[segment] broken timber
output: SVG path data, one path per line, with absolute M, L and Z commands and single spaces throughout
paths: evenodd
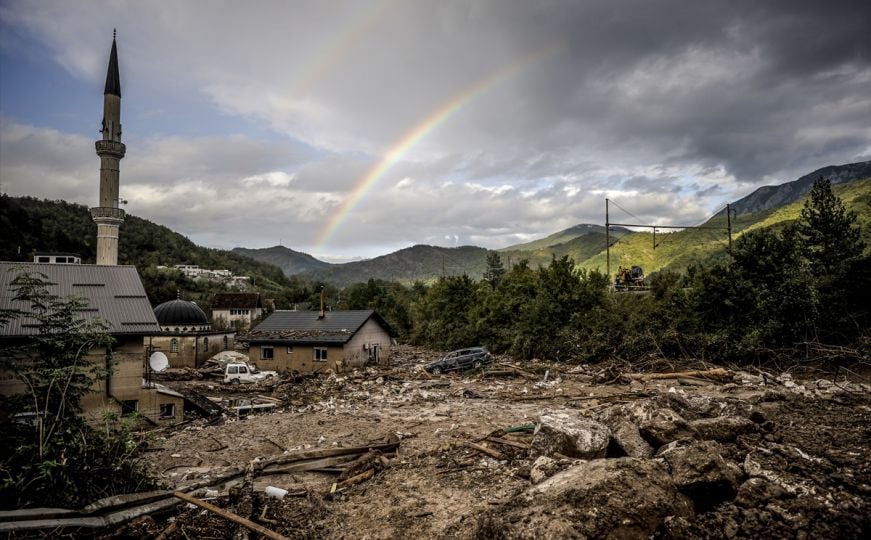
M 170 491 L 151 491 L 110 497 L 96 501 L 80 510 L 46 508 L 0 511 L 0 532 L 12 532 L 29 530 L 56 529 L 63 527 L 97 529 L 119 525 L 141 516 L 168 509 L 179 504 L 180 500 Z M 312 450 L 279 456 L 257 463 L 254 468 L 256 474 L 268 474 L 281 471 L 286 467 L 297 465 L 297 470 L 312 470 L 324 466 L 327 461 L 337 458 L 353 460 L 372 450 L 390 452 L 398 449 L 399 441 L 391 441 L 355 447 Z M 246 473 L 246 468 L 236 467 L 225 472 L 200 481 L 177 488 L 176 493 L 191 492 L 230 481 Z M 134 503 L 139 505 L 126 508 Z
M 289 540 L 288 538 L 262 526 L 242 517 L 213 505 L 205 501 L 200 500 L 185 493 L 175 491 L 174 496 L 182 500 L 205 509 L 226 519 L 273 540 Z

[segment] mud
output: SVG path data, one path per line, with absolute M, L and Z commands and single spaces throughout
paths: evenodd
M 216 426 L 198 419 L 176 429 L 148 434 L 150 449 L 145 458 L 169 488 L 204 479 L 233 467 L 299 450 L 358 446 L 389 435 L 401 440 L 397 454 L 386 456 L 371 478 L 332 493 L 341 471 L 274 474 L 255 478 L 254 521 L 291 538 L 703 538 L 867 538 L 871 529 L 871 388 L 860 379 L 818 380 L 739 372 L 731 381 L 695 379 L 637 380 L 596 367 L 569 367 L 552 364 L 527 365 L 517 377 L 488 377 L 478 373 L 429 377 L 418 368 L 437 353 L 400 347 L 395 367 L 293 381 L 277 380 L 263 386 L 231 389 L 205 379 L 173 383 L 175 388 L 196 388 L 206 396 L 263 395 L 280 401 L 274 411 L 242 418 L 229 417 Z M 578 418 L 598 421 L 632 435 L 633 446 L 650 445 L 643 451 L 626 450 L 612 438 L 605 457 L 583 461 L 556 453 L 555 463 L 536 486 L 530 481 L 532 428 L 544 410 L 571 410 Z M 155 536 L 170 527 L 168 538 L 232 538 L 235 530 L 229 523 L 202 510 L 182 506 L 176 511 L 118 529 L 113 536 Z M 213 504 L 232 510 L 231 486 L 217 485 L 211 497 Z M 289 490 L 283 501 L 264 496 L 267 485 Z M 467 442 L 498 452 L 496 460 Z M 681 450 L 668 454 L 668 443 Z M 612 383 L 592 383 L 607 378 Z

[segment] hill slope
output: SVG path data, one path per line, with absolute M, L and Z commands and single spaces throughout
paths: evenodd
M 486 259 L 487 249 L 473 246 L 464 246 L 453 248 L 448 248 L 425 245 L 416 245 L 386 255 L 367 260 L 331 265 L 327 267 L 302 273 L 300 277 L 327 282 L 340 286 L 345 286 L 359 282 L 364 282 L 371 278 L 400 282 L 408 284 L 417 281 L 430 281 L 442 275 L 457 275 L 466 274 L 476 279 L 480 279 L 486 267 Z
M 731 206 L 739 214 L 760 212 L 792 203 L 801 199 L 808 194 L 815 181 L 822 176 L 829 179 L 833 185 L 848 183 L 857 180 L 871 177 L 871 161 L 824 167 L 790 182 L 774 186 L 765 186 L 758 189 L 749 195 L 735 202 Z
M 4 238 L 0 246 L 0 260 L 13 261 L 32 261 L 32 251 L 57 251 L 78 253 L 85 263 L 94 263 L 96 252 L 96 226 L 92 221 L 87 207 L 62 201 L 41 200 L 29 197 L 11 197 L 4 195 L 0 197 L 0 225 Z M 119 245 L 119 264 L 137 265 L 145 281 L 153 277 L 153 266 L 160 265 L 193 264 L 206 268 L 227 269 L 235 274 L 254 277 L 259 288 L 279 289 L 286 279 L 279 268 L 229 251 L 200 247 L 184 236 L 166 227 L 128 214 L 120 230 Z M 175 297 L 175 291 L 153 294 L 150 289 L 149 296 L 154 303 L 163 300 L 168 293 Z
M 250 249 L 238 247 L 234 248 L 231 252 L 256 260 L 278 266 L 288 276 L 292 276 L 306 271 L 326 268 L 332 266 L 331 264 L 320 260 L 306 253 L 296 251 L 283 246 L 274 246 L 274 247 L 259 249 Z

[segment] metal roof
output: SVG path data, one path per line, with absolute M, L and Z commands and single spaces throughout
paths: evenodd
M 160 329 L 136 268 L 132 266 L 117 266 L 74 264 L 51 264 L 0 262 L 0 310 L 16 309 L 26 312 L 31 308 L 26 302 L 12 301 L 15 294 L 10 284 L 20 272 L 42 273 L 52 285 L 47 286 L 49 293 L 62 297 L 77 296 L 86 299 L 89 305 L 80 312 L 80 317 L 88 319 L 98 317 L 108 322 L 110 334 L 142 334 L 159 333 Z M 37 334 L 37 328 L 31 326 L 35 321 L 26 315 L 13 319 L 0 329 L 0 337 L 17 337 Z
M 346 343 L 370 318 L 374 318 L 390 335 L 394 335 L 393 331 L 380 315 L 372 310 L 351 310 L 326 312 L 324 318 L 320 320 L 318 311 L 283 311 L 279 310 L 272 313 L 246 336 L 250 342 L 274 341 L 284 343 L 312 344 L 323 343 Z

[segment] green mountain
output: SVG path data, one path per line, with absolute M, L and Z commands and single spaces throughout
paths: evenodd
M 509 266 L 516 262 L 524 259 L 529 261 L 532 266 L 549 264 L 553 256 L 560 257 L 567 255 L 576 261 L 584 261 L 600 252 L 606 244 L 605 230 L 604 226 L 592 224 L 579 224 L 541 239 L 504 248 L 499 251 L 505 265 Z M 613 227 L 611 233 L 611 241 L 631 233 L 630 230 L 620 227 Z
M 286 276 L 291 276 L 312 270 L 324 269 L 332 266 L 331 264 L 320 260 L 306 253 L 296 251 L 283 246 L 274 246 L 274 247 L 259 249 L 250 249 L 238 247 L 233 249 L 232 252 L 255 260 L 275 265 L 280 268 Z
M 157 303 L 175 297 L 177 289 L 183 290 L 190 298 L 205 302 L 217 286 L 189 280 L 179 273 L 162 273 L 155 270 L 156 265 L 192 264 L 211 269 L 229 269 L 234 275 L 251 276 L 260 290 L 279 290 L 288 283 L 280 268 L 229 251 L 200 247 L 182 235 L 166 227 L 128 214 L 120 230 L 119 245 L 119 264 L 134 265 L 138 267 L 152 302 Z M 3 241 L 0 245 L 0 261 L 32 261 L 34 251 L 69 252 L 80 254 L 84 263 L 94 263 L 96 254 L 96 226 L 92 221 L 87 207 L 62 201 L 41 200 L 29 197 L 10 197 L 3 194 L 0 198 L 0 228 L 3 232 Z
M 409 284 L 418 281 L 430 281 L 442 275 L 459 275 L 466 274 L 476 279 L 480 279 L 486 267 L 486 259 L 487 249 L 473 246 L 465 246 L 450 248 L 422 245 L 416 245 L 389 254 L 371 259 L 340 264 L 334 264 L 327 267 L 302 273 L 299 277 L 326 282 L 342 287 L 355 283 L 364 282 L 372 278 Z
M 583 236 L 600 233 L 604 239 L 605 226 L 594 224 L 579 224 L 543 238 L 525 243 L 509 246 L 500 250 L 502 252 L 527 251 L 534 252 L 542 249 L 564 244 Z M 619 232 L 629 232 L 629 230 L 621 227 L 612 227 L 612 233 Z
M 808 194 L 815 181 L 821 177 L 827 178 L 834 185 L 845 184 L 857 180 L 871 177 L 871 161 L 846 164 L 847 165 L 828 166 L 814 171 L 793 181 L 778 185 L 762 187 L 730 205 L 738 214 L 759 212 L 790 204 L 801 199 Z
M 656 233 L 657 246 L 654 250 L 652 233 L 634 232 L 619 239 L 611 248 L 611 272 L 615 272 L 618 266 L 641 265 L 647 274 L 663 269 L 682 270 L 694 263 L 707 262 L 727 257 L 728 238 L 726 215 L 717 215 L 703 225 L 711 229 L 687 229 L 668 234 Z M 733 242 L 749 231 L 762 228 L 781 227 L 798 219 L 807 195 L 789 204 L 757 212 L 738 214 L 733 221 Z M 855 212 L 866 244 L 871 248 L 871 177 L 832 187 L 847 208 Z M 579 266 L 590 269 L 597 268 L 604 271 L 606 267 L 606 255 L 603 249 L 587 259 L 575 259 Z

